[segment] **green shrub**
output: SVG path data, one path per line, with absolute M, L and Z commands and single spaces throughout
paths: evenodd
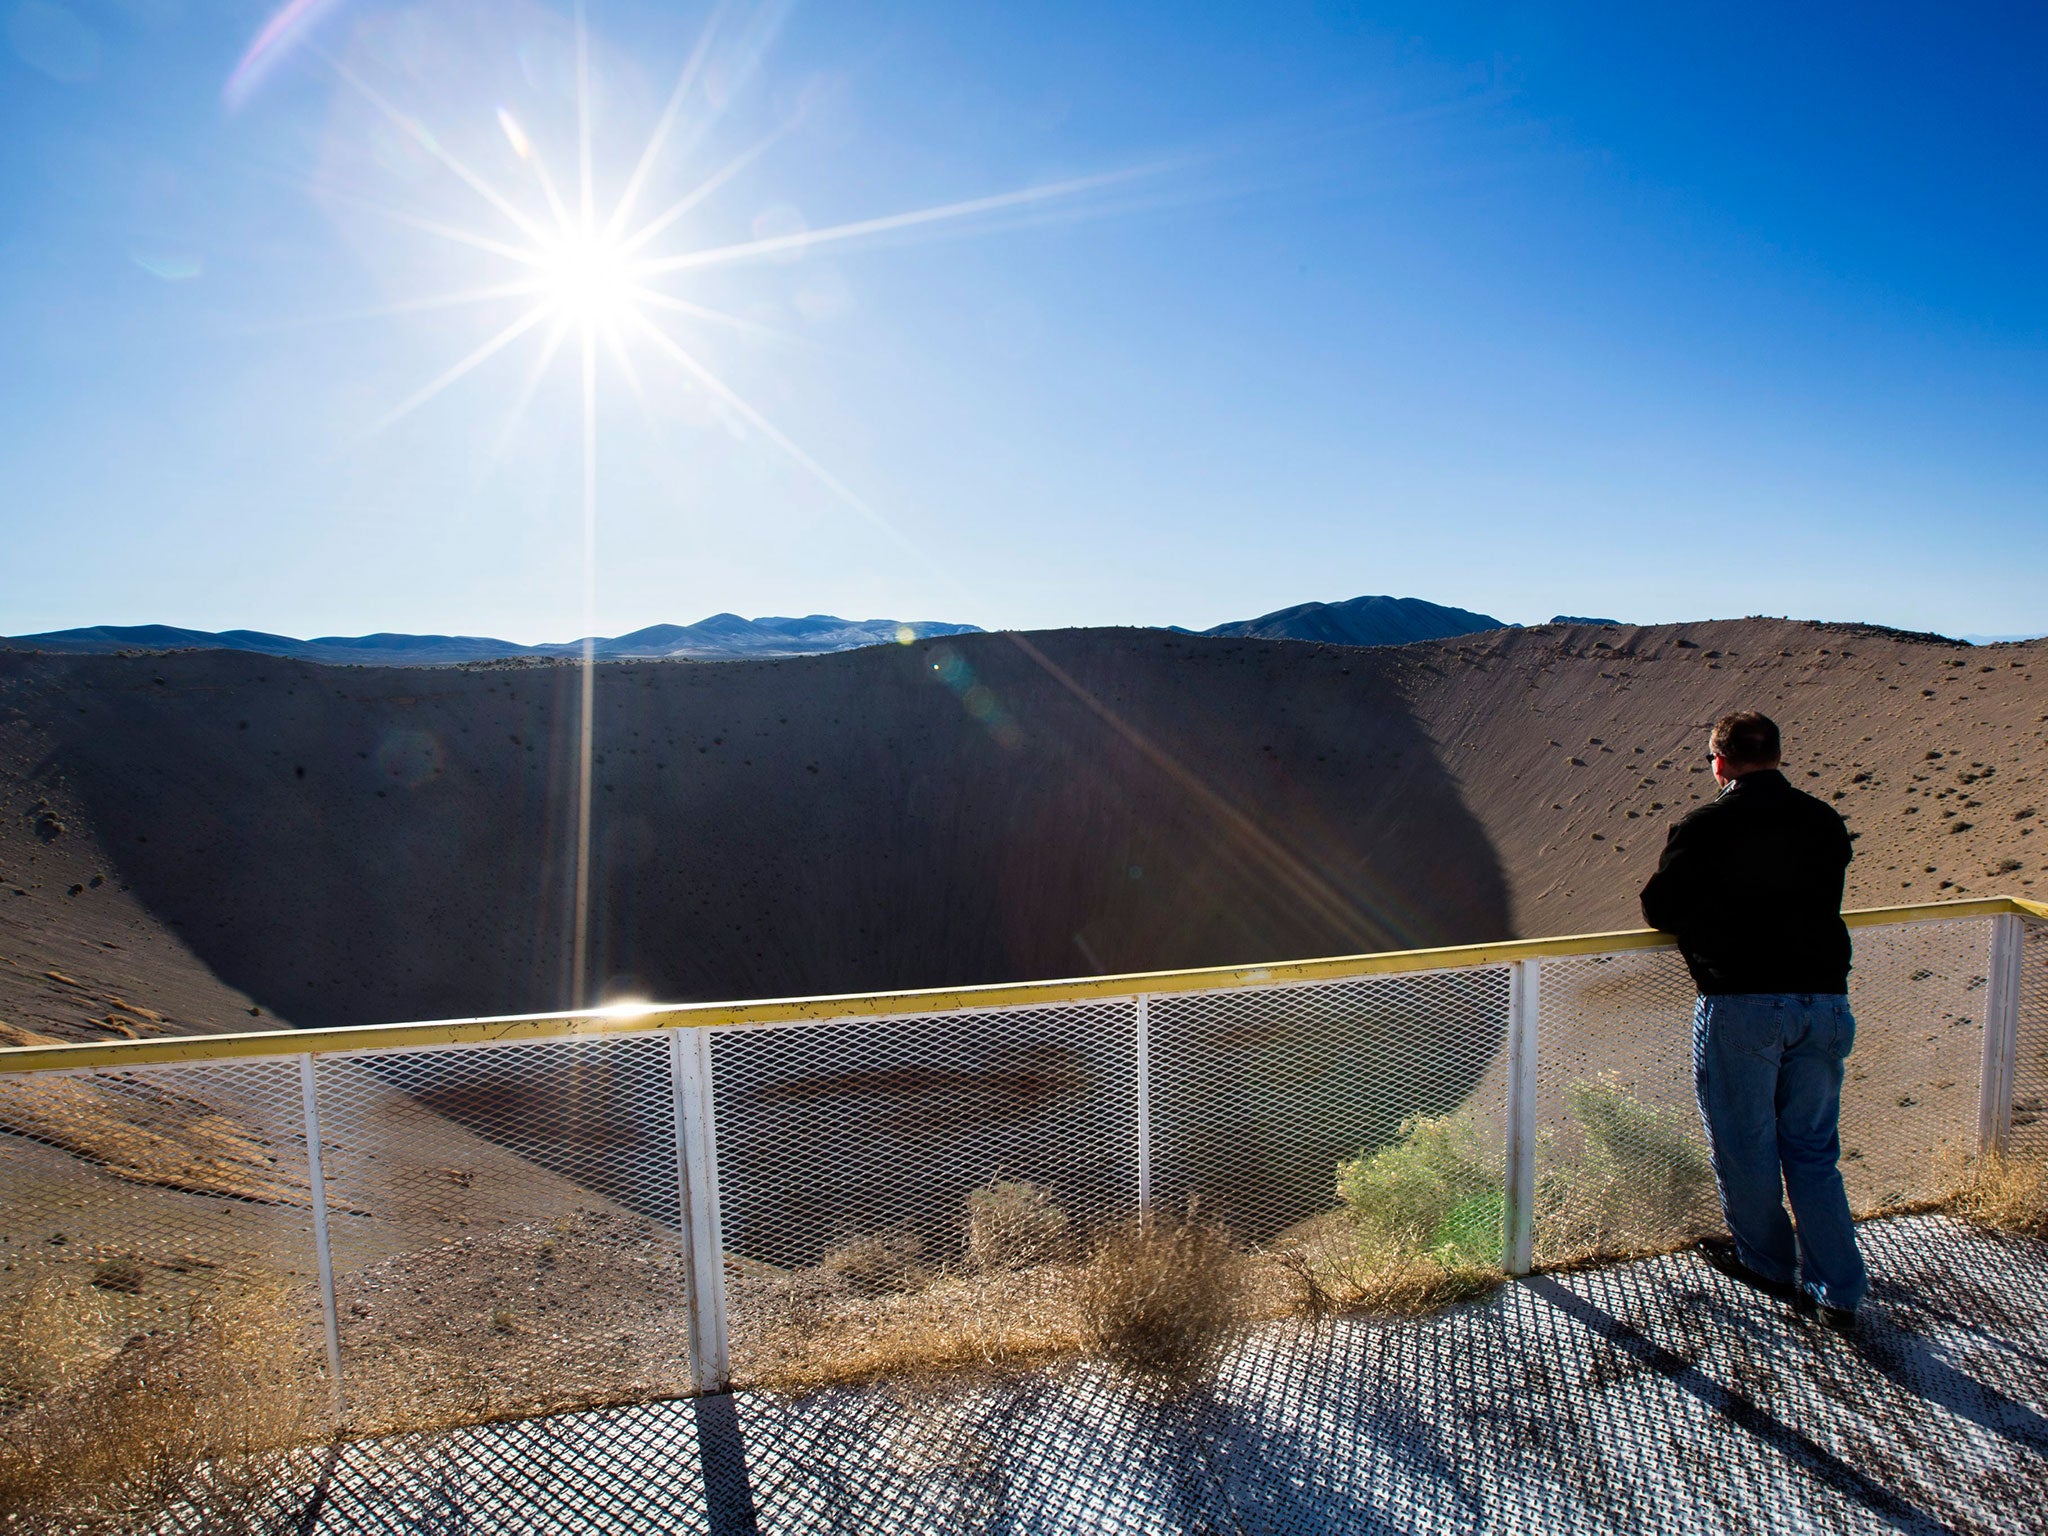
M 1444 1257 L 1446 1262 L 1488 1262 L 1498 1257 L 1500 1240 L 1501 1182 L 1496 1163 L 1468 1115 L 1410 1118 L 1401 1124 L 1399 1140 L 1377 1152 L 1339 1164 L 1336 1192 L 1354 1218 L 1362 1237 L 1377 1247 Z
M 1502 1189 L 1496 1188 L 1467 1197 L 1449 1211 L 1430 1236 L 1429 1255 L 1448 1269 L 1467 1268 L 1500 1263 L 1505 1221 L 1505 1198 Z
M 1537 1224 L 1542 1251 L 1552 1260 L 1580 1254 L 1662 1247 L 1712 1228 L 1718 1211 L 1713 1170 L 1694 1117 L 1688 1111 L 1645 1103 L 1608 1078 L 1570 1085 L 1564 1106 L 1582 1134 L 1583 1150 L 1575 1162 L 1560 1163 L 1553 1154 L 1555 1139 L 1547 1129 L 1538 1138 Z M 1500 1260 L 1505 1211 L 1501 1158 L 1467 1113 L 1404 1120 L 1398 1140 L 1376 1152 L 1340 1163 L 1336 1187 L 1366 1253 L 1434 1260 L 1446 1269 L 1493 1265 Z
M 1689 1236 L 1711 1224 L 1716 1210 L 1714 1173 L 1694 1116 L 1687 1111 L 1647 1104 L 1625 1091 L 1612 1077 L 1572 1085 L 1565 1094 L 1567 1109 L 1584 1134 L 1584 1153 L 1578 1163 L 1551 1170 L 1539 1190 L 1539 1211 L 1547 1250 L 1658 1246 Z

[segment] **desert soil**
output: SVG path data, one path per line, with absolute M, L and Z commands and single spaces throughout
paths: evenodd
M 683 1001 L 1020 979 L 1636 926 L 1635 895 L 1671 821 L 1711 793 L 1701 742 L 1713 717 L 1741 704 L 1780 716 L 1794 780 L 1837 803 L 1859 837 L 1852 906 L 2034 888 L 2048 744 L 2048 642 L 1978 648 L 1875 629 L 1754 619 L 1635 629 L 1553 627 L 1373 650 L 1113 630 L 986 636 L 785 662 L 619 664 L 600 671 L 591 990 Z M 58 659 L 0 654 L 0 1021 L 69 1039 L 536 1011 L 571 1001 L 573 670 L 557 666 L 404 670 L 326 668 L 223 653 Z

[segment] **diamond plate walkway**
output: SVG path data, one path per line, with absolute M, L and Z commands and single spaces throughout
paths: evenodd
M 2048 1246 L 1927 1217 L 1872 1223 L 1862 1229 L 1875 1280 L 1862 1334 L 1847 1341 L 1795 1320 L 1684 1256 L 1511 1284 L 1488 1299 L 1413 1322 L 1337 1320 L 1313 1336 L 1278 1328 L 1236 1352 L 1215 1391 L 1188 1403 L 1154 1405 L 1090 1369 L 938 1404 L 902 1401 L 886 1391 L 832 1392 L 796 1402 L 751 1395 L 624 1409 L 345 1448 L 313 1506 L 286 1528 L 308 1533 L 764 1532 L 1221 1533 L 1632 1531 L 2041 1531 L 2048 1517 Z

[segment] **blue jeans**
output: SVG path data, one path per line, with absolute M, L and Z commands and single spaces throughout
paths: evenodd
M 1844 1063 L 1853 1046 L 1855 1025 L 1845 994 L 1749 994 L 1699 997 L 1695 1007 L 1693 1036 L 1695 1087 L 1710 1146 L 1724 1215 L 1742 1262 L 1769 1281 L 1800 1286 L 1826 1306 L 1854 1310 L 1864 1298 L 1867 1280 L 1839 1167 L 1838 1115 Z M 1781 1187 L 1797 1220 L 1796 1238 L 1781 1197 Z

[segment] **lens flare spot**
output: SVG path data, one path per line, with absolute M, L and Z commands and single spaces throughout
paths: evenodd
M 379 781 L 408 789 L 417 789 L 439 778 L 445 769 L 445 754 L 440 742 L 432 733 L 421 730 L 394 730 L 383 737 L 373 755 L 375 774 Z
M 779 263 L 801 262 L 805 253 L 804 238 L 809 232 L 809 224 L 800 210 L 789 204 L 776 204 L 762 210 L 751 222 L 751 232 L 757 242 L 788 242 L 769 254 L 769 259 Z
M 532 145 L 517 120 L 507 109 L 501 107 L 497 109 L 498 122 L 511 147 L 521 160 L 531 160 Z
M 270 15 L 244 53 L 224 87 L 223 98 L 230 111 L 241 108 L 263 79 L 308 36 L 323 16 L 336 6 L 337 0 L 289 0 Z
M 141 269 L 166 282 L 179 282 L 197 278 L 203 270 L 203 263 L 197 255 L 175 252 L 137 249 L 130 252 L 130 260 Z
M 1023 735 L 991 689 L 977 680 L 971 667 L 966 660 L 950 647 L 940 647 L 934 653 L 932 669 L 940 682 L 958 697 L 965 712 L 985 728 L 998 745 L 1007 750 L 1016 750 L 1023 745 Z

